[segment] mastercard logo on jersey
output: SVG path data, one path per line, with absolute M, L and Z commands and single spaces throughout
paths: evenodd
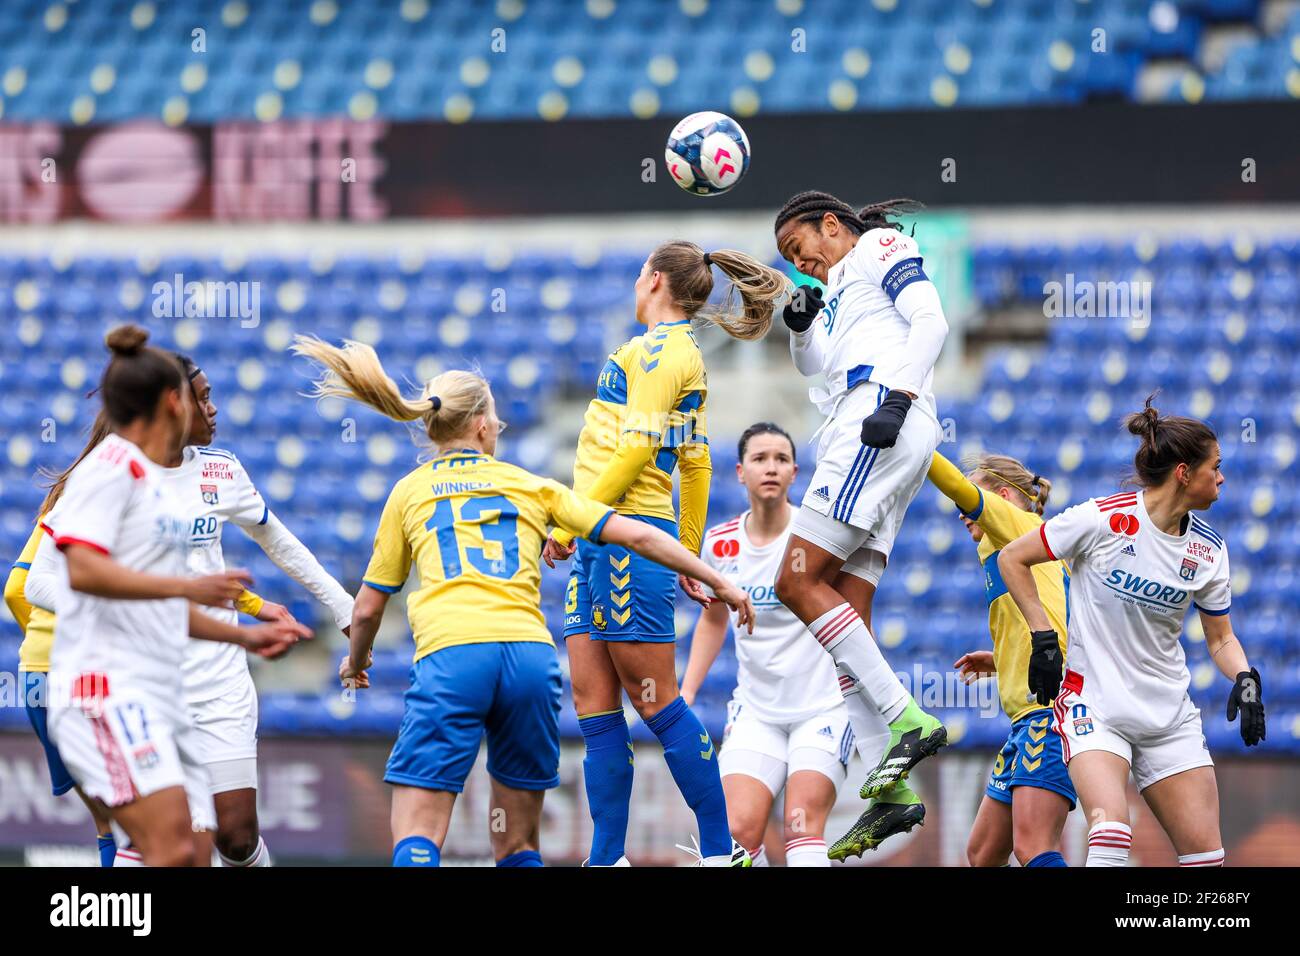
M 1131 514 L 1117 512 L 1110 515 L 1109 524 L 1111 530 L 1116 533 L 1131 536 L 1135 535 L 1139 528 L 1139 522 L 1135 515 Z
M 740 548 L 738 539 L 720 539 L 714 542 L 713 549 L 713 553 L 715 557 L 722 558 L 734 557 L 738 556 Z

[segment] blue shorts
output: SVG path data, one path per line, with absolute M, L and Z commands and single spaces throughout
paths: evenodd
M 1075 808 L 1077 798 L 1064 761 L 1060 736 L 1051 730 L 1052 710 L 1046 709 L 1030 713 L 1014 722 L 1009 735 L 998 755 L 986 789 L 987 797 L 1008 804 L 1012 803 L 1011 789 L 1018 786 L 1034 787 L 1059 793 L 1069 801 L 1071 811 Z
M 593 543 L 584 539 L 579 541 L 566 595 L 564 637 L 587 633 L 594 640 L 614 641 L 671 642 L 676 640 L 675 609 L 677 574 L 664 566 L 618 546 Z M 676 522 L 666 519 L 638 516 L 626 516 L 651 525 L 677 538 Z
M 460 793 L 476 759 L 484 733 L 488 744 L 487 770 L 496 781 L 516 789 L 542 791 L 559 785 L 561 678 L 555 647 L 546 642 L 493 642 L 449 647 L 432 653 L 413 663 L 401 726 L 386 767 L 385 782 Z
M 22 689 L 28 718 L 44 749 L 51 779 L 53 795 L 60 796 L 74 787 L 74 781 L 49 737 L 47 726 L 47 703 L 46 696 L 48 688 L 46 673 L 26 671 L 21 674 Z

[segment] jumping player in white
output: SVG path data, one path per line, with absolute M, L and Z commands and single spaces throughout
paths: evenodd
M 1214 431 L 1197 419 L 1157 414 L 1151 399 L 1124 423 L 1142 441 L 1134 462 L 1138 489 L 1077 504 L 1003 548 L 998 564 L 1004 583 L 1032 630 L 1031 680 L 1042 684 L 1047 698 L 1055 697 L 1054 728 L 1064 742 L 1064 760 L 1091 825 L 1086 866 L 1126 866 L 1132 842 L 1126 793 L 1129 773 L 1178 853 L 1180 867 L 1220 866 L 1224 861 L 1215 773 L 1202 730 L 1200 713 L 1187 694 L 1190 677 L 1179 637 L 1188 608 L 1198 609 L 1210 657 L 1233 683 L 1226 712 L 1230 722 L 1240 713 L 1242 740 L 1250 747 L 1264 739 L 1265 726 L 1260 674 L 1251 667 L 1230 623 L 1229 558 L 1224 538 L 1195 512 L 1207 510 L 1221 494 L 1220 449 Z M 1030 567 L 1056 559 L 1071 567 L 1070 615 L 1065 677 L 1061 683 L 1057 637 L 1039 599 Z
M 169 458 L 160 478 L 183 506 L 189 529 L 188 567 L 192 574 L 203 575 L 225 571 L 221 537 L 226 523 L 233 523 L 250 536 L 279 568 L 328 608 L 336 624 L 347 634 L 354 600 L 268 508 L 237 458 L 229 450 L 207 447 L 215 435 L 217 412 L 207 375 L 188 356 L 178 355 L 192 393 L 195 410 L 184 447 Z M 211 783 L 217 826 L 215 842 L 222 864 L 229 867 L 271 866 L 271 856 L 259 831 L 257 815 L 257 744 L 258 700 L 243 648 L 230 644 L 193 640 L 187 647 L 183 672 L 187 708 Z M 285 607 L 267 601 L 260 608 L 240 607 L 263 621 L 294 620 Z M 204 608 L 206 614 L 232 625 L 239 619 L 235 609 Z
M 775 597 L 775 581 L 786 546 L 794 511 L 786 497 L 798 471 L 793 440 L 780 426 L 765 422 L 750 426 L 740 438 L 737 477 L 748 492 L 750 507 L 744 514 L 707 530 L 702 551 L 703 559 L 747 590 L 756 610 L 754 633 L 737 638 L 738 682 L 731 701 L 719 760 L 732 835 L 750 850 L 757 866 L 766 865 L 763 837 L 775 798 L 785 791 L 784 832 L 786 865 L 794 867 L 829 867 L 824 825 L 846 776 L 855 740 L 832 662 L 798 618 Z M 699 616 L 681 693 L 692 702 L 726 638 L 728 612 L 720 602 L 714 602 Z M 876 833 L 876 843 L 921 821 L 925 809 L 918 805 L 893 805 L 892 826 Z M 873 739 L 864 750 L 874 761 L 889 736 L 885 723 L 876 717 Z
M 795 268 L 827 285 L 827 299 L 811 285 L 798 288 L 782 316 L 791 331 L 791 350 L 797 369 L 806 376 L 824 375 L 827 386 L 810 389 L 810 396 L 828 419 L 820 430 L 815 473 L 795 519 L 776 585 L 778 597 L 801 620 L 835 661 L 851 723 L 860 738 L 867 738 L 872 721 L 883 718 L 890 732 L 880 758 L 859 792 L 864 800 L 891 792 L 922 759 L 933 754 L 948 741 L 943 723 L 919 707 L 884 659 L 869 629 L 871 601 L 907 508 L 922 485 L 941 436 L 932 389 L 933 369 L 949 329 L 935 288 L 926 275 L 917 242 L 902 233 L 891 217 L 918 208 L 911 200 L 895 200 L 856 210 L 825 192 L 803 192 L 791 198 L 778 214 L 775 225 L 778 250 Z M 840 843 L 852 843 L 873 823 L 871 806 Z

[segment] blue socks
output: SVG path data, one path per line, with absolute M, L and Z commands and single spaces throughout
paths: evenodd
M 583 763 L 585 788 L 594 828 L 589 866 L 611 866 L 624 855 L 634 772 L 631 739 L 623 712 L 618 711 L 578 718 L 586 746 L 586 755 Z
M 495 862 L 497 867 L 542 867 L 543 863 L 539 851 L 527 850 L 514 853 Z
M 394 847 L 392 859 L 392 867 L 438 867 L 440 863 L 440 852 L 438 846 L 429 838 L 421 836 L 412 836 L 402 840 Z
M 1060 853 L 1056 851 L 1048 851 L 1038 855 L 1025 864 L 1025 868 L 1034 867 L 1067 867 L 1067 864 Z
M 705 728 L 681 696 L 645 722 L 663 745 L 668 767 L 687 804 L 695 813 L 699 830 L 700 848 L 703 857 L 731 855 L 732 845 L 723 790 L 714 746 Z
M 116 849 L 115 838 L 111 832 L 108 834 L 101 834 L 97 835 L 97 842 L 101 867 L 112 868 L 116 853 Z

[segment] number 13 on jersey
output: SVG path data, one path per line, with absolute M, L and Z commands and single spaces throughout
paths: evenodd
M 461 560 L 461 550 L 472 569 L 492 577 L 510 580 L 519 569 L 519 544 L 517 530 L 518 509 L 504 495 L 497 494 L 463 499 L 458 506 L 453 498 L 440 498 L 424 526 L 436 535 L 444 577 L 449 580 L 460 576 L 465 570 Z M 481 545 L 468 530 L 477 527 L 482 540 Z

